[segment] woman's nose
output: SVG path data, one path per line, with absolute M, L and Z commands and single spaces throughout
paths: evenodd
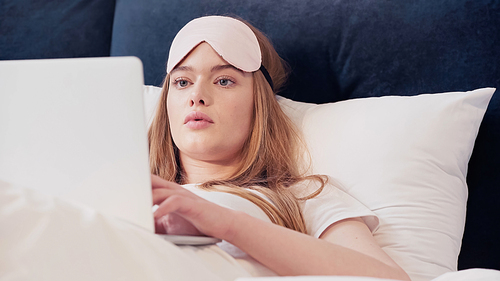
M 210 103 L 210 94 L 206 88 L 202 86 L 200 82 L 199 84 L 194 86 L 190 97 L 189 104 L 191 107 L 198 106 L 208 106 Z
M 196 97 L 191 98 L 190 102 L 190 106 L 201 105 L 205 105 L 205 102 L 203 98 L 199 97 L 198 97 L 194 96 Z

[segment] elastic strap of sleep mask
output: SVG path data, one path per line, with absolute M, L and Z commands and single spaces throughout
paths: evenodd
M 271 88 L 274 92 L 274 85 L 271 77 L 266 68 L 261 64 L 260 68 L 259 69 L 263 74 L 267 81 L 271 87 Z

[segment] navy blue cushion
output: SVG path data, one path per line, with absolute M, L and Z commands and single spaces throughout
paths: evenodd
M 320 103 L 372 96 L 395 95 L 410 95 L 474 89 L 487 86 L 500 88 L 500 1 L 474 0 L 363 1 L 359 0 L 344 1 L 340 0 L 308 1 L 299 0 L 279 1 L 256 0 L 250 1 L 213 0 L 209 1 L 117 0 L 111 55 L 134 55 L 140 57 L 144 64 L 146 84 L 161 85 L 170 44 L 178 30 L 191 19 L 205 15 L 236 15 L 251 22 L 270 37 L 277 50 L 290 64 L 292 71 L 288 85 L 281 94 L 296 100 Z M 459 268 L 484 267 L 500 269 L 500 228 L 496 222 L 500 220 L 500 210 L 497 205 L 500 199 L 500 93 L 495 93 L 481 127 L 469 168 L 468 181 L 470 191 L 466 230 L 459 262 Z
M 111 36 L 114 13 L 115 0 L 64 0 L 50 1 L 28 0 L 9 0 L 0 2 L 0 59 L 27 59 L 110 56 Z

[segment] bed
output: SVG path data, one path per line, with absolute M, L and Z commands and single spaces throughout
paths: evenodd
M 3 1 L 0 11 L 0 60 L 21 59 L 136 55 L 143 61 L 145 84 L 144 96 L 147 119 L 152 114 L 162 81 L 170 44 L 176 32 L 192 18 L 209 14 L 236 15 L 251 22 L 270 37 L 277 50 L 290 65 L 291 73 L 289 82 L 278 97 L 283 108 L 303 132 L 312 154 L 314 172 L 327 174 L 339 180 L 349 193 L 378 214 L 382 224 L 374 235 L 383 248 L 416 280 L 499 280 L 500 260 L 500 209 L 498 205 L 500 193 L 500 99 L 497 89 L 500 85 L 500 1 L 475 0 L 405 1 L 264 1 L 165 1 L 155 0 L 133 1 L 21 1 Z M 25 238 L 22 244 L 13 245 L 2 242 L 0 276 L 7 280 L 56 279 L 183 280 L 224 280 L 242 276 L 240 270 L 227 270 L 232 261 L 224 258 L 215 247 L 186 247 L 182 250 L 134 227 L 60 200 L 36 194 L 1 182 L 1 241 Z M 61 212 L 70 213 L 73 221 L 81 222 L 81 230 L 64 229 L 73 242 L 55 239 L 68 217 L 57 215 Z M 268 277 L 261 280 L 372 280 L 356 277 Z M 44 233 L 45 242 L 26 235 L 30 228 Z M 35 208 L 41 216 L 27 217 L 22 208 Z M 215 252 L 220 259 L 206 266 Z M 43 223 L 55 225 L 50 233 Z M 90 255 L 93 250 L 103 252 L 97 257 Z M 72 247 L 47 247 L 66 243 Z M 30 222 L 19 228 L 18 220 Z M 250 275 L 240 280 L 253 280 Z

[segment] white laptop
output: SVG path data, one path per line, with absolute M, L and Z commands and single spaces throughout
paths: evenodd
M 34 189 L 91 207 L 103 213 L 121 218 L 143 227 L 153 233 L 154 227 L 151 207 L 152 203 L 146 125 L 143 102 L 143 71 L 141 61 L 134 57 L 110 57 L 104 58 L 88 58 L 14 61 L 0 61 L 0 180 Z

